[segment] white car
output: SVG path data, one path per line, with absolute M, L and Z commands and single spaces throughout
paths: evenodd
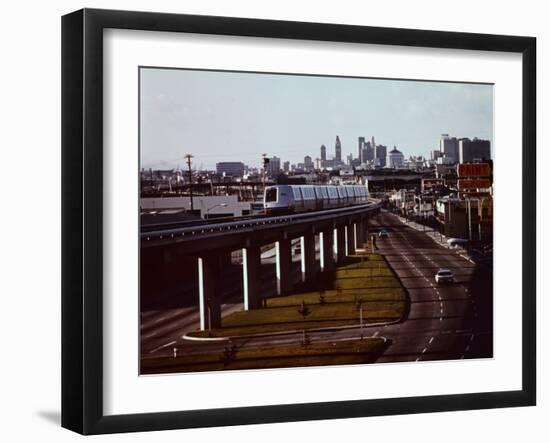
M 379 237 L 381 238 L 385 238 L 389 237 L 389 233 L 385 230 L 381 230 L 378 234 Z
M 437 284 L 449 282 L 453 282 L 454 281 L 454 277 L 452 272 L 448 269 L 439 269 L 435 275 L 435 281 Z

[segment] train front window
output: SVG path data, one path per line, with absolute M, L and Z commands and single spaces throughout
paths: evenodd
M 268 202 L 276 202 L 277 200 L 277 189 L 275 188 L 271 188 L 266 190 L 266 194 L 265 201 Z

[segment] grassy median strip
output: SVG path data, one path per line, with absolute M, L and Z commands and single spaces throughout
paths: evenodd
M 359 324 L 360 318 L 360 307 L 355 303 L 344 303 L 306 304 L 298 306 L 256 309 L 257 310 L 235 312 L 222 319 L 222 327 L 212 330 L 209 336 L 209 331 L 199 331 L 188 334 L 197 337 L 222 337 L 297 330 Z M 404 304 L 399 301 L 363 302 L 363 323 L 368 323 L 390 321 L 400 318 Z
M 362 318 L 363 324 L 395 321 L 401 319 L 405 311 L 406 303 L 405 292 L 392 270 L 380 255 L 364 254 L 360 256 L 365 260 L 337 268 L 332 279 L 332 288 L 323 290 L 266 299 L 264 308 L 247 311 L 235 312 L 223 318 L 221 327 L 208 331 L 197 331 L 187 334 L 196 337 L 224 337 L 342 326 L 359 325 Z
M 295 344 L 257 348 L 239 348 L 229 345 L 220 351 L 177 357 L 156 357 L 141 359 L 141 374 L 150 374 L 180 372 L 213 371 L 232 369 L 261 369 L 265 368 L 315 366 L 370 363 L 376 359 L 390 343 L 379 338 L 367 338 L 363 339 L 329 342 L 299 343 Z
M 404 301 L 404 292 L 402 288 L 361 288 L 357 289 L 333 289 L 318 291 L 302 293 L 284 297 L 275 297 L 264 300 L 267 308 L 290 306 L 298 307 L 302 302 L 306 304 L 333 303 L 341 303 L 343 302 L 356 303 L 360 301 L 367 302 L 395 301 L 400 302 Z

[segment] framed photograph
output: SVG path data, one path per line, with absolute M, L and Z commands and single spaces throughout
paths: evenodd
M 62 24 L 62 270 L 62 426 L 83 434 L 94 434 L 536 405 L 536 317 L 535 38 L 237 18 L 83 9 L 63 17 Z

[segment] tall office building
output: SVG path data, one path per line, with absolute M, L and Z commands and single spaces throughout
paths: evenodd
M 336 136 L 335 149 L 335 160 L 339 161 L 340 163 L 342 160 L 342 152 L 341 143 L 338 135 Z
M 365 141 L 365 137 L 358 137 L 358 157 L 359 163 L 362 163 L 363 161 L 363 152 Z
M 315 166 L 315 165 L 310 156 L 305 156 L 304 159 L 304 168 L 306 171 L 310 171 L 314 170 Z
M 459 140 L 459 163 L 467 163 L 480 162 L 487 161 L 491 159 L 491 154 L 490 141 L 475 138 L 472 140 L 465 138 Z
M 280 174 L 281 168 L 281 162 L 279 157 L 273 156 L 275 157 L 270 158 L 266 168 L 266 172 L 268 176 L 275 177 Z
M 449 134 L 442 134 L 440 141 L 440 150 L 446 160 L 445 163 L 450 164 L 457 163 L 459 160 L 459 152 L 458 139 L 455 137 L 449 137 Z
M 369 141 L 370 142 L 366 142 L 364 152 L 364 161 L 365 163 L 374 161 L 375 155 L 375 149 L 371 142 Z
M 375 165 L 382 168 L 386 167 L 387 147 L 384 145 L 377 145 L 375 149 Z
M 283 171 L 285 172 L 289 172 L 290 170 L 290 163 L 289 161 L 285 161 L 283 164 Z
M 323 143 L 320 148 L 321 158 L 322 161 L 326 161 L 327 160 L 326 155 L 326 147 Z

